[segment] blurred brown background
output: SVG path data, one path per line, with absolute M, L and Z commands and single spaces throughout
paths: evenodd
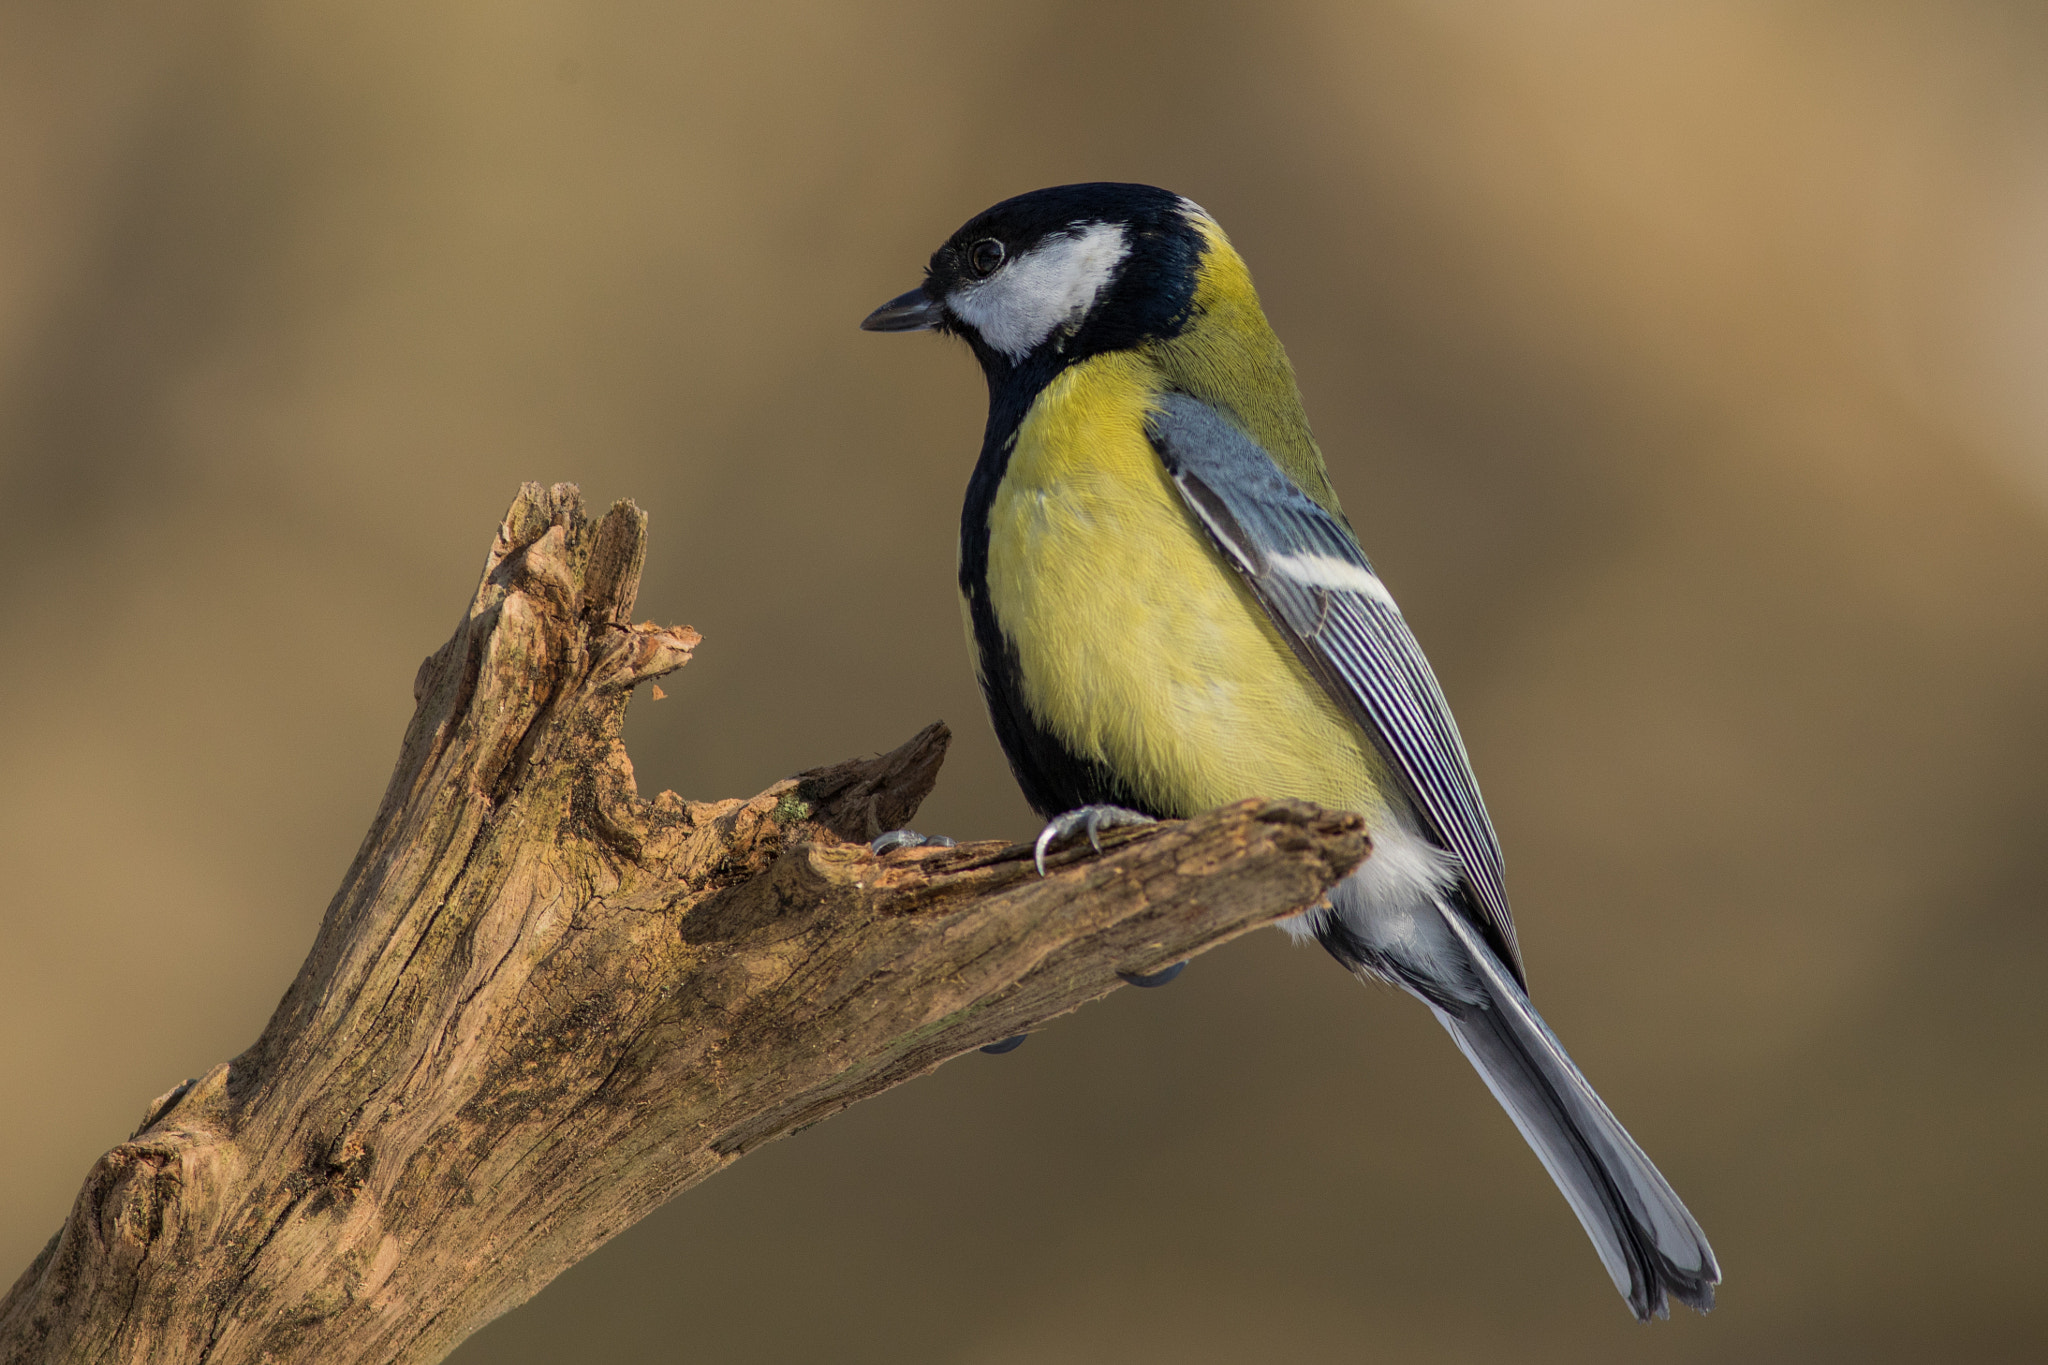
M 975 838 L 1031 832 L 972 691 L 951 590 L 957 502 L 980 435 L 982 388 L 964 349 L 854 330 L 965 216 L 1014 191 L 1088 177 L 1160 182 L 1205 203 L 1251 260 L 1352 514 L 1444 677 L 1502 832 L 1538 1004 L 1710 1230 L 1730 1277 L 1714 1315 L 1636 1328 L 1538 1164 L 1424 1011 L 1264 934 L 1202 959 L 1171 991 L 1117 994 L 1001 1059 L 971 1057 L 753 1157 L 639 1225 L 461 1350 L 463 1365 L 550 1361 L 1995 1361 L 2043 1359 L 2048 918 L 2048 10 L 2025 2 L 1081 3 L 75 4 L 0 6 L 0 484 L 5 498 L 0 817 L 0 1275 L 11 1276 L 61 1222 L 81 1175 L 160 1092 L 252 1042 L 301 957 L 395 757 L 416 662 L 446 638 L 517 481 L 569 479 L 653 513 L 644 614 L 699 626 L 708 644 L 628 732 L 644 788 L 722 798 L 951 720 L 961 739 L 922 826 Z

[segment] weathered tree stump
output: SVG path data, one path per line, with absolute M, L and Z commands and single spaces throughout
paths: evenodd
M 502 522 L 468 614 L 415 680 L 417 707 L 381 808 L 298 975 L 254 1047 L 154 1102 L 136 1134 L 95 1163 L 64 1226 L 0 1303 L 0 1358 L 8 1362 L 430 1362 L 676 1193 L 772 1138 L 1116 989 L 1119 971 L 1152 971 L 1313 903 L 1368 852 L 1359 819 L 1289 802 L 1247 802 L 1200 819 L 1109 835 L 1107 853 L 1069 852 L 1040 880 L 1025 849 L 993 842 L 873 856 L 864 841 L 907 822 L 935 780 L 949 734 L 935 724 L 890 754 L 802 774 L 745 801 L 641 800 L 619 734 L 632 688 L 688 662 L 697 633 L 630 622 L 645 546 L 645 515 L 625 501 L 588 523 L 575 487 L 526 485 Z

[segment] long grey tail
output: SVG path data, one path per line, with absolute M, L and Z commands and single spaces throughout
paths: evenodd
M 1469 924 L 1451 907 L 1441 906 L 1440 913 L 1469 956 L 1479 990 L 1457 993 L 1484 997 L 1468 1000 L 1432 992 L 1423 996 L 1522 1133 L 1576 1213 L 1614 1283 L 1638 1320 L 1668 1316 L 1667 1295 L 1703 1312 L 1711 1308 L 1721 1271 L 1703 1232 L 1673 1189 L 1589 1085 L 1517 984 Z

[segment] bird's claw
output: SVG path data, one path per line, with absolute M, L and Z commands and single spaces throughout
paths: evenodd
M 1098 834 L 1104 829 L 1155 823 L 1154 817 L 1124 807 L 1102 804 L 1081 807 L 1054 817 L 1039 834 L 1034 845 L 1034 862 L 1040 877 L 1046 876 L 1045 856 L 1050 848 L 1080 832 L 1085 832 L 1092 848 L 1099 854 L 1102 850 Z
M 871 842 L 870 848 L 875 855 L 880 856 L 905 848 L 936 847 L 955 847 L 957 841 L 944 835 L 926 836 L 909 829 L 899 829 L 884 833 Z
M 1146 974 L 1126 972 L 1119 972 L 1118 976 L 1127 984 L 1142 988 L 1153 988 L 1165 986 L 1178 977 L 1188 964 L 1185 960 L 1173 964 L 1157 972 Z
M 1013 1051 L 1022 1045 L 1028 1038 L 1029 1034 L 1019 1034 L 996 1043 L 984 1046 L 979 1049 L 982 1053 L 993 1055 L 1000 1055 Z

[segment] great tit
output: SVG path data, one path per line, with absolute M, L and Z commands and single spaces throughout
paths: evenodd
M 1420 999 L 1449 1031 L 1555 1180 L 1637 1319 L 1668 1315 L 1667 1296 L 1706 1311 L 1721 1273 L 1703 1232 L 1674 1191 L 1589 1085 L 1530 1003 L 1495 837 L 1448 703 L 1397 605 L 1357 542 L 1312 437 L 1290 364 L 1259 303 L 1246 265 L 1215 221 L 1190 200 L 1148 185 L 1091 182 L 1024 193 L 976 215 L 934 252 L 921 285 L 877 308 L 861 325 L 871 331 L 934 330 L 964 339 L 983 368 L 991 402 L 962 515 L 958 578 L 969 646 L 995 730 L 1028 803 L 1050 821 L 1038 846 L 1120 822 L 1185 817 L 1251 796 L 1299 798 L 1364 815 L 1373 852 L 1322 904 L 1282 924 L 1363 978 L 1387 981 Z

